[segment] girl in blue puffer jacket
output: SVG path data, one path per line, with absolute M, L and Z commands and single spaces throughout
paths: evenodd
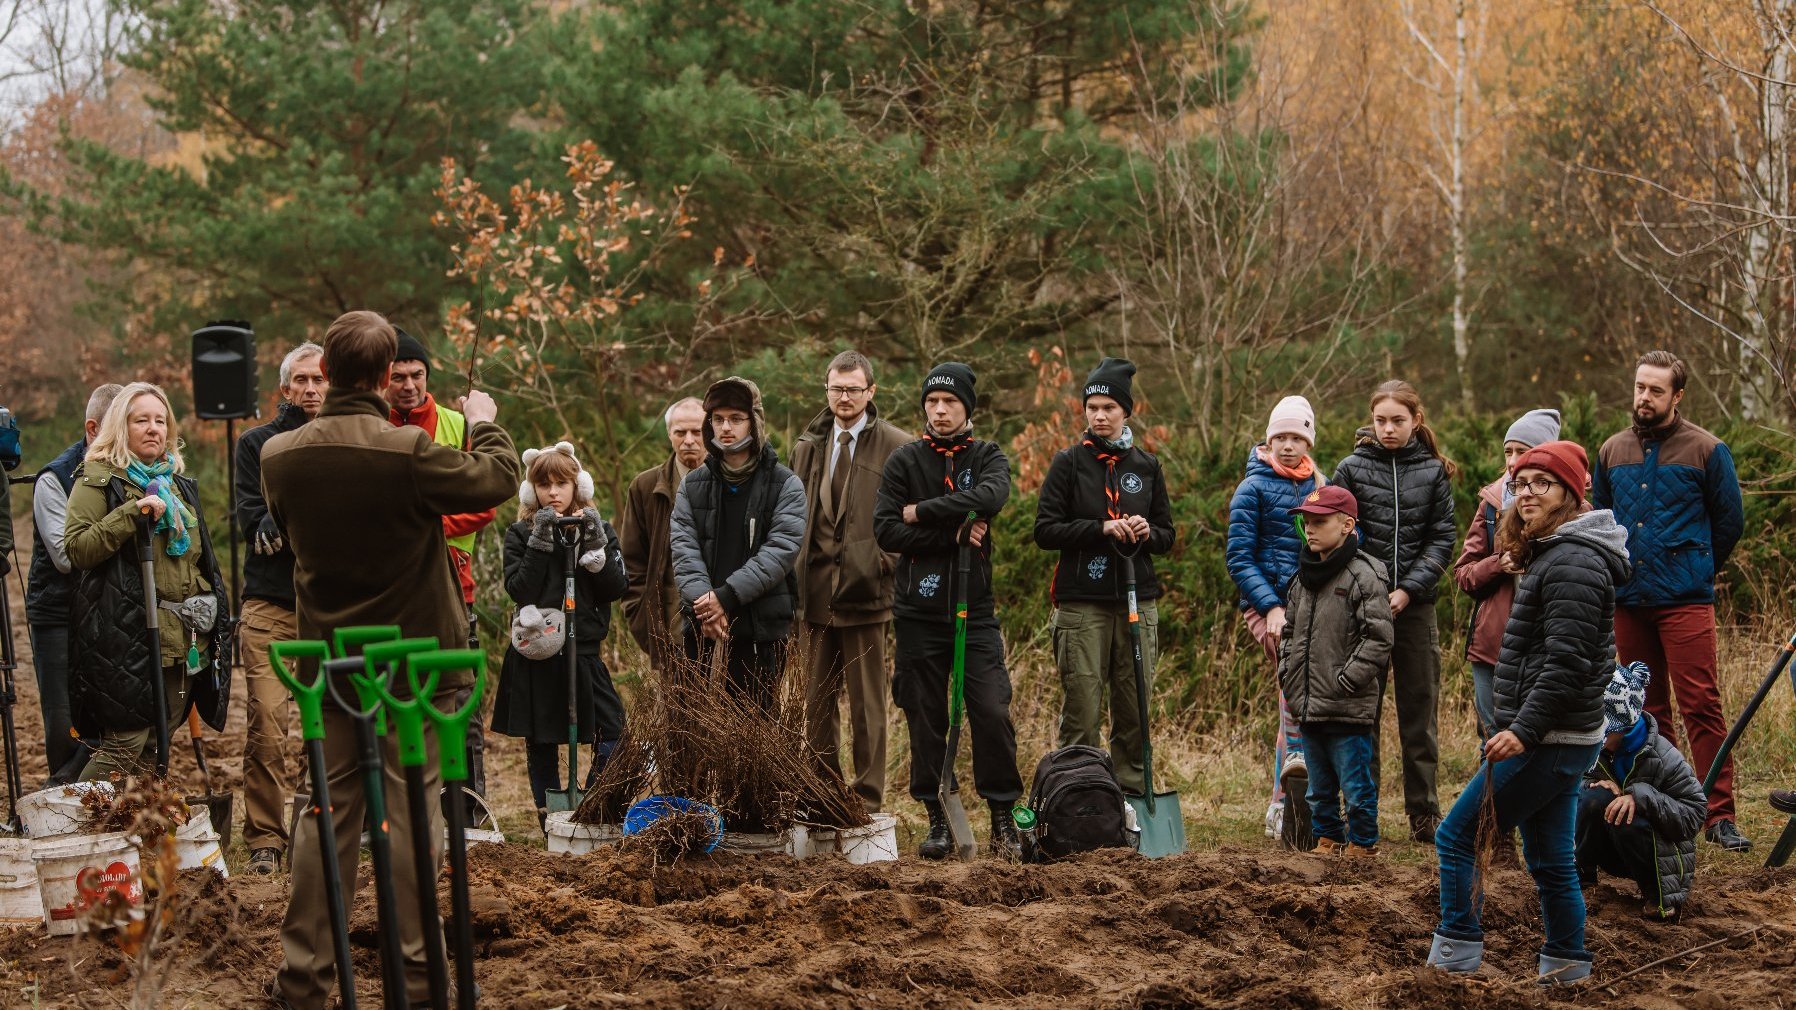
M 1309 454 L 1315 442 L 1314 411 L 1303 396 L 1287 396 L 1272 411 L 1264 442 L 1251 449 L 1245 475 L 1231 499 L 1226 558 L 1228 569 L 1241 594 L 1240 605 L 1250 634 L 1266 653 L 1276 680 L 1278 640 L 1284 625 L 1289 585 L 1298 568 L 1302 542 L 1289 511 L 1327 481 Z M 1279 732 L 1275 745 L 1273 787 L 1265 821 L 1267 835 L 1307 845 L 1307 805 L 1303 799 L 1308 780 L 1298 726 L 1291 720 L 1281 691 L 1278 696 Z M 1285 830 L 1287 794 L 1296 820 Z

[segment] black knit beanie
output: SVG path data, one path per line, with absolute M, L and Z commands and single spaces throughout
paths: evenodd
M 1090 373 L 1084 387 L 1082 402 L 1094 395 L 1103 395 L 1114 399 L 1123 409 L 1128 417 L 1133 415 L 1132 380 L 1137 368 L 1130 360 L 1106 356 Z
M 394 358 L 395 362 L 416 360 L 422 362 L 428 375 L 432 368 L 432 363 L 427 349 L 419 340 L 400 328 L 394 327 L 397 338 L 397 348 Z
M 969 419 L 977 407 L 976 376 L 971 367 L 959 362 L 944 362 L 934 367 L 923 382 L 921 400 L 925 401 L 930 393 L 939 391 L 953 394 L 964 403 Z

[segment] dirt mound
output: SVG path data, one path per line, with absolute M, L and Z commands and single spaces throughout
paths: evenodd
M 1539 926 L 1531 881 L 1518 867 L 1493 869 L 1486 909 L 1489 957 L 1482 977 L 1453 979 L 1420 967 L 1434 922 L 1438 886 L 1427 869 L 1323 860 L 1285 853 L 1229 851 L 1155 861 L 1099 852 L 1053 866 L 900 862 L 857 867 L 838 861 L 726 855 L 667 864 L 640 850 L 611 849 L 583 857 L 558 857 L 519 845 L 478 846 L 470 856 L 479 976 L 488 1005 L 521 1008 L 613 1006 L 724 1007 L 1084 1007 L 1123 1010 L 1234 1008 L 1261 1010 L 1419 1006 L 1489 1010 L 1567 1002 L 1659 1010 L 1778 1006 L 1796 957 L 1795 870 L 1713 877 L 1679 925 L 1653 925 L 1640 918 L 1635 897 L 1602 885 L 1593 892 L 1588 946 L 1599 957 L 1597 986 L 1541 994 L 1531 983 Z M 286 894 L 279 878 L 229 881 L 238 919 L 205 962 L 177 967 L 176 982 L 201 1006 L 247 1006 L 280 959 L 278 929 Z M 18 930 L 0 935 L 5 990 L 36 984 L 41 1006 L 73 1006 L 81 989 L 108 988 L 104 980 L 70 972 L 63 942 Z M 378 982 L 372 897 L 365 888 L 352 923 L 361 993 L 372 1006 Z M 1631 969 L 1729 935 L 1732 941 L 1623 979 Z

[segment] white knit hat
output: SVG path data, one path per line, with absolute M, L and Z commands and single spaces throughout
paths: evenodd
M 1293 434 L 1303 438 L 1313 447 L 1316 442 L 1315 420 L 1314 411 L 1305 397 L 1295 395 L 1282 398 L 1272 411 L 1265 436 L 1268 442 L 1277 434 Z

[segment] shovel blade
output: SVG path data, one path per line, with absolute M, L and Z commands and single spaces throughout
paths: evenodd
M 577 788 L 571 787 L 565 790 L 547 790 L 545 794 L 545 801 L 546 809 L 551 813 L 576 810 L 582 803 L 584 795 L 583 791 Z
M 1138 851 L 1144 856 L 1154 859 L 1186 852 L 1186 841 L 1179 795 L 1175 792 L 1157 792 L 1153 794 L 1151 812 L 1149 798 L 1145 796 L 1129 795 L 1125 799 L 1135 810 L 1140 831 Z
M 968 862 L 976 857 L 977 847 L 966 812 L 960 800 L 957 790 L 951 790 L 944 786 L 938 793 L 938 799 L 947 815 L 955 858 Z

